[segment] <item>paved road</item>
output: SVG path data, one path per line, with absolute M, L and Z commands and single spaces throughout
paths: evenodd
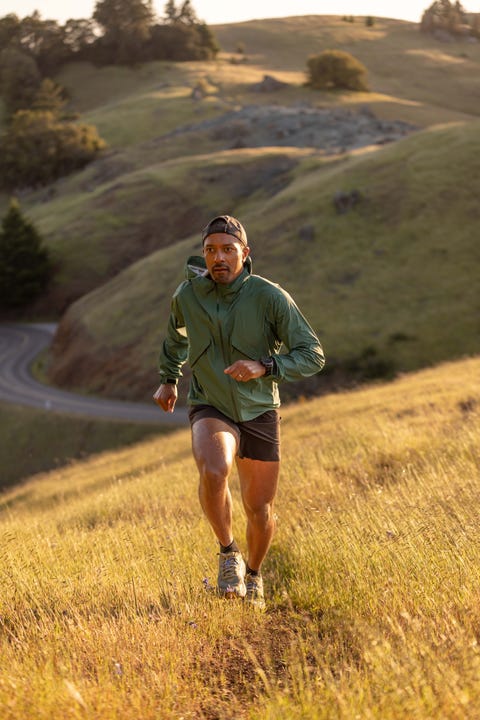
M 185 408 L 177 408 L 173 414 L 165 413 L 152 401 L 151 405 L 140 403 L 118 401 L 79 395 L 41 384 L 32 377 L 30 371 L 31 364 L 37 355 L 50 344 L 55 331 L 55 324 L 0 324 L 0 400 L 15 404 L 40 408 L 59 413 L 79 415 L 86 417 L 104 418 L 125 421 L 177 426 L 186 424 L 187 416 Z

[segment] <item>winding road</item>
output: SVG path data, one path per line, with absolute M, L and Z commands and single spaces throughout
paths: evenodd
M 55 324 L 0 324 L 0 401 L 43 409 L 52 412 L 129 422 L 148 423 L 163 425 L 179 426 L 187 423 L 187 412 L 185 408 L 177 408 L 173 414 L 164 412 L 152 401 L 151 405 L 141 403 L 112 400 L 76 394 L 45 385 L 35 380 L 31 375 L 30 368 L 33 361 L 42 350 L 50 345 L 56 328 Z

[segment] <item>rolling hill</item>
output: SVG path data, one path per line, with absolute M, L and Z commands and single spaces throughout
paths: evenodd
M 378 150 L 368 150 L 332 160 L 306 152 L 270 150 L 291 180 L 272 195 L 268 183 L 245 197 L 238 193 L 236 206 L 220 206 L 242 216 L 250 236 L 255 271 L 275 279 L 293 294 L 323 340 L 331 369 L 338 373 L 356 370 L 368 376 L 376 363 L 380 374 L 403 371 L 478 352 L 480 297 L 476 280 L 480 258 L 475 228 L 480 221 L 476 189 L 480 180 L 479 121 L 457 126 L 429 129 Z M 73 305 L 63 318 L 55 345 L 51 377 L 60 384 L 76 384 L 97 392 L 128 397 L 149 395 L 155 377 L 152 371 L 167 318 L 171 294 L 182 277 L 186 256 L 199 251 L 198 235 L 191 236 L 158 251 L 128 268 L 111 281 Z M 256 167 L 266 151 L 236 150 L 209 157 L 190 157 L 187 169 L 191 177 L 207 167 L 211 176 L 224 177 L 225 167 L 243 166 L 236 179 L 246 173 L 249 161 Z M 347 214 L 338 214 L 332 201 L 336 190 L 359 190 L 362 201 Z
M 173 289 L 180 280 L 185 256 L 198 248 L 198 231 L 213 214 L 226 211 L 241 216 L 251 237 L 255 271 L 283 284 L 297 299 L 324 342 L 332 378 L 386 376 L 478 351 L 479 296 L 476 287 L 479 169 L 478 140 L 480 45 L 461 42 L 444 44 L 420 34 L 415 24 L 379 18 L 371 29 L 359 17 L 353 25 L 335 17 L 316 16 L 252 22 L 214 28 L 224 51 L 213 63 L 153 63 L 137 69 L 92 67 L 82 64 L 67 66 L 60 77 L 85 121 L 96 123 L 110 150 L 98 162 L 44 190 L 26 194 L 21 200 L 55 254 L 59 268 L 55 285 L 36 311 L 43 316 L 63 315 L 50 363 L 50 379 L 64 385 L 126 398 L 143 398 L 155 382 L 155 361 Z M 304 86 L 307 55 L 334 46 L 351 52 L 367 66 L 372 93 L 317 93 Z M 308 112 L 328 113 L 330 131 L 350 117 L 350 128 L 333 147 L 327 144 L 325 128 L 308 144 L 297 132 Z M 336 214 L 333 201 L 336 192 L 359 191 L 362 200 L 345 215 Z M 273 94 L 254 91 L 266 73 L 287 84 Z M 271 135 L 266 139 L 252 108 L 263 108 L 271 119 Z M 359 120 L 368 118 L 369 130 L 359 144 Z M 283 108 L 285 117 L 281 130 L 272 120 Z M 199 87 L 202 99 L 194 99 L 192 91 Z M 236 52 L 241 42 L 246 53 Z

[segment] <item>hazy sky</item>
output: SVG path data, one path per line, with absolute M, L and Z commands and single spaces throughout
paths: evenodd
M 234 2 L 230 0 L 192 0 L 192 4 L 199 18 L 210 24 L 236 22 L 257 18 L 315 14 L 337 15 L 356 14 L 396 18 L 418 22 L 423 11 L 432 4 L 432 0 L 288 0 L 243 0 Z M 96 0 L 0 0 L 0 17 L 12 12 L 23 17 L 38 9 L 43 19 L 58 19 L 61 23 L 70 18 L 86 18 L 91 17 Z M 480 12 L 480 0 L 467 0 L 461 4 L 468 11 Z M 158 14 L 162 15 L 166 3 L 162 0 L 154 0 L 154 6 Z M 178 0 L 177 5 L 182 1 Z

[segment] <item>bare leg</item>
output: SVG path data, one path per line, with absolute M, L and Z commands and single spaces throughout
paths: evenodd
M 239 475 L 242 498 L 247 518 L 248 567 L 252 570 L 259 571 L 270 546 L 275 530 L 275 521 L 273 513 L 273 504 L 277 489 L 279 472 L 279 461 L 262 461 L 245 458 L 237 458 L 237 467 Z
M 203 418 L 194 423 L 192 427 L 192 451 L 200 473 L 199 494 L 200 504 L 219 542 L 226 547 L 233 541 L 232 520 L 232 501 L 228 483 L 228 479 L 233 465 L 238 443 L 238 438 L 234 430 L 227 424 L 216 418 Z

